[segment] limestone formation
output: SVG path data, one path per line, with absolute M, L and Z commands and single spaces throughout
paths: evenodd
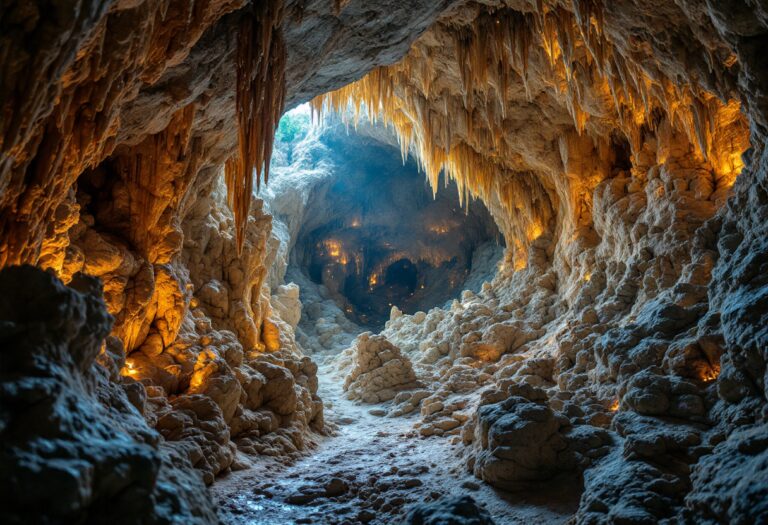
M 144 419 L 147 396 L 143 385 L 118 374 L 125 357 L 121 343 L 113 338 L 104 344 L 113 322 L 102 299 L 98 280 L 76 273 L 68 288 L 52 275 L 30 266 L 10 267 L 0 272 L 0 323 L 2 395 L 1 437 L 3 444 L 0 462 L 2 467 L 3 521 L 9 523 L 38 522 L 42 514 L 51 522 L 132 522 L 165 523 L 176 520 L 198 523 L 215 523 L 215 513 L 201 478 L 192 470 L 185 444 L 165 441 Z
M 416 376 L 408 358 L 402 355 L 401 351 L 384 337 L 366 332 L 359 336 L 349 351 L 351 358 L 350 368 L 344 382 L 344 389 L 350 399 L 362 401 L 366 403 L 374 403 L 392 400 L 399 390 L 413 389 L 418 385 Z
M 509 396 L 503 401 L 482 406 L 478 410 L 473 439 L 475 454 L 470 461 L 471 466 L 478 477 L 495 486 L 509 490 L 534 487 L 539 482 L 550 479 L 559 473 L 588 466 L 592 460 L 607 452 L 611 439 L 605 430 L 586 425 L 573 427 L 567 417 L 552 410 L 545 402 L 547 395 L 542 391 L 526 385 L 510 388 Z

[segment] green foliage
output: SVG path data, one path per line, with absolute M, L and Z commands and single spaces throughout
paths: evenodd
M 295 113 L 289 112 L 281 118 L 276 134 L 277 141 L 288 143 L 292 143 L 302 139 L 307 135 L 310 124 L 310 115 L 305 113 Z

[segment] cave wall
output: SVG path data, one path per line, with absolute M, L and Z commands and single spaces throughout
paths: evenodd
M 383 112 L 434 184 L 442 167 L 454 177 L 462 193 L 481 197 L 492 212 L 509 246 L 505 271 L 481 293 L 427 318 L 398 317 L 384 333 L 407 352 L 447 368 L 446 385 L 483 384 L 493 377 L 495 391 L 476 402 L 503 403 L 511 382 L 549 388 L 550 396 L 519 388 L 514 395 L 547 410 L 572 414 L 569 424 L 608 449 L 584 457 L 586 491 L 578 519 L 585 523 L 614 519 L 748 520 L 766 498 L 760 480 L 765 456 L 766 310 L 766 65 L 763 56 L 768 9 L 762 2 L 691 0 L 413 2 L 297 0 L 285 2 L 282 17 L 272 21 L 285 40 L 285 108 L 366 77 L 326 98 L 338 110 L 351 98 Z M 221 167 L 237 148 L 237 34 L 249 8 L 244 1 L 83 1 L 11 2 L 0 15 L 0 267 L 28 263 L 50 271 L 77 289 L 80 271 L 102 279 L 105 305 L 115 324 L 99 321 L 98 337 L 111 333 L 112 380 L 92 379 L 94 344 L 67 375 L 78 385 L 58 379 L 56 351 L 39 371 L 11 365 L 2 371 L 4 383 L 31 375 L 49 378 L 78 397 L 80 374 L 107 407 L 118 407 L 134 395 L 125 435 L 161 454 L 165 442 L 178 442 L 180 460 L 162 462 L 158 476 L 184 476 L 194 464 L 209 483 L 219 471 L 239 464 L 232 439 L 246 452 L 278 454 L 301 447 L 310 426 L 322 427 L 314 365 L 294 350 L 290 325 L 271 304 L 265 282 L 275 246 L 256 198 L 248 220 L 234 219 L 221 183 Z M 99 478 L 82 473 L 62 478 L 57 517 L 101 516 L 113 495 L 93 496 Z M 478 477 L 497 483 L 499 464 L 485 444 L 484 430 L 498 422 L 491 407 L 467 420 L 465 441 Z M 49 294 L 65 303 L 88 301 L 32 272 L 16 276 L 40 285 L 3 295 L 7 306 L 27 300 L 23 293 Z M 158 492 L 145 514 L 177 497 L 177 511 L 208 523 L 211 515 L 184 504 L 205 497 L 194 480 L 177 496 Z M 4 425 L 3 441 L 15 444 L 2 458 L 10 470 L 37 451 Z M 14 338 L 2 351 L 15 354 L 62 343 L 55 327 L 48 339 Z M 31 497 L 16 502 L 23 511 L 50 493 L 32 477 L 21 482 Z M 78 465 L 93 469 L 110 459 L 68 447 Z M 77 441 L 77 431 L 44 414 L 45 421 Z M 490 362 L 480 377 L 461 358 Z M 2 418 L 23 425 L 21 402 Z M 2 318 L 32 330 L 6 306 Z M 566 424 L 551 424 L 552 435 L 573 434 Z M 516 473 L 514 457 L 500 469 Z M 41 383 L 34 396 L 53 395 Z M 59 323 L 77 325 L 80 313 Z M 243 244 L 234 236 L 242 223 Z
M 27 405 L 15 402 L 3 416 L 4 470 L 20 473 L 9 480 L 20 497 L 2 513 L 15 522 L 39 510 L 39 501 L 56 496 L 47 514 L 55 521 L 125 519 L 215 521 L 210 502 L 199 480 L 210 483 L 219 472 L 248 465 L 247 454 L 281 455 L 303 449 L 314 431 L 323 432 L 322 405 L 317 396 L 316 366 L 296 348 L 291 323 L 272 308 L 265 280 L 273 257 L 270 216 L 260 211 L 261 202 L 248 194 L 249 216 L 236 222 L 222 182 L 222 166 L 238 146 L 237 82 L 238 36 L 245 18 L 276 12 L 265 24 L 286 40 L 285 75 L 284 101 L 286 108 L 360 76 L 374 65 L 395 61 L 449 2 L 424 2 L 396 10 L 382 3 L 354 2 L 338 13 L 333 2 L 151 1 L 112 1 L 12 2 L 0 12 L 1 73 L 0 166 L 0 267 L 29 263 L 53 273 L 66 284 L 79 282 L 81 273 L 100 278 L 109 320 L 110 347 L 96 347 L 115 362 L 109 379 L 90 380 L 92 355 L 70 371 L 73 383 L 58 380 L 57 355 L 48 356 L 36 374 L 50 379 L 75 400 L 84 388 L 104 402 L 112 418 L 129 417 L 125 433 L 103 439 L 147 444 L 143 453 L 117 459 L 146 470 L 105 488 L 101 471 L 116 461 L 104 450 L 87 451 L 77 426 L 60 423 L 61 409 L 40 416 L 61 438 L 62 447 L 50 453 L 77 466 L 76 471 L 44 461 L 26 478 L 20 466 L 40 452 L 22 428 L 18 435 L 6 430 L 28 424 Z M 136 487 L 149 502 L 120 517 L 121 507 L 109 503 L 126 486 Z M 9 339 L 4 352 L 47 351 L 46 331 L 41 338 Z M 4 294 L 4 320 L 17 324 L 21 333 L 32 328 L 9 313 L 22 292 Z M 4 385 L 24 380 L 31 370 L 9 365 L 3 372 Z M 43 383 L 27 397 L 55 395 Z M 152 489 L 156 479 L 178 482 L 176 493 L 162 484 Z M 45 294 L 61 284 L 28 288 L 31 293 Z M 61 479 L 55 491 L 37 479 Z M 80 320 L 62 317 L 62 330 Z M 103 417 L 85 407 L 83 417 Z M 103 329 L 93 326 L 93 336 L 105 336 Z M 124 409 L 126 394 L 135 408 Z M 244 221 L 242 240 L 234 235 Z M 30 282 L 44 277 L 22 274 Z M 175 451 L 169 460 L 166 443 Z M 31 434 L 41 427 L 28 425 Z
M 301 271 L 301 299 L 308 314 L 313 308 L 307 287 L 319 287 L 317 292 L 334 300 L 354 323 L 374 329 L 382 325 L 393 304 L 410 313 L 440 305 L 458 296 L 471 269 L 473 255 L 481 244 L 495 245 L 500 239 L 499 232 L 483 204 L 477 200 L 463 210 L 458 203 L 455 185 L 447 183 L 434 195 L 412 160 L 403 164 L 395 136 L 382 127 L 360 123 L 353 132 L 335 119 L 310 128 L 299 142 L 279 142 L 277 152 L 281 159 L 273 163 L 270 186 L 261 194 L 277 230 L 281 235 L 280 261 L 273 269 L 273 273 L 285 272 L 287 261 L 291 267 L 291 278 Z M 387 283 L 387 269 L 399 260 L 413 266 L 416 281 L 410 290 Z M 491 273 L 496 261 L 489 261 Z M 275 275 L 276 282 L 282 282 L 281 276 Z M 298 118 L 289 113 L 285 119 Z
M 459 435 L 466 446 L 466 466 L 487 483 L 510 490 L 532 487 L 565 472 L 583 472 L 585 488 L 575 522 L 748 522 L 763 514 L 765 448 L 754 441 L 765 432 L 765 361 L 760 352 L 764 311 L 761 226 L 765 140 L 759 99 L 764 75 L 752 45 L 766 40 L 761 8 L 736 2 L 509 2 L 469 3 L 459 7 L 419 39 L 401 63 L 377 69 L 362 80 L 314 101 L 317 110 L 342 109 L 349 101 L 382 110 L 382 118 L 396 128 L 405 149 L 414 149 L 432 183 L 443 169 L 468 193 L 488 202 L 509 246 L 506 267 L 480 294 L 466 294 L 449 309 L 412 316 L 393 315 L 383 334 L 417 365 L 417 375 L 439 374 L 429 397 L 403 394 L 395 414 L 421 410 L 421 435 Z M 368 350 L 362 339 L 342 355 L 341 368 L 346 370 Z

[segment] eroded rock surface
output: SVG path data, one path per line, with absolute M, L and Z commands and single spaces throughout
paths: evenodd
M 371 410 L 412 420 L 413 438 L 449 440 L 457 449 L 453 460 L 507 489 L 582 471 L 584 488 L 575 523 L 764 522 L 765 466 L 768 220 L 767 83 L 765 56 L 768 10 L 760 1 L 577 0 L 391 1 L 379 0 L 12 2 L 9 3 L 0 18 L 0 267 L 26 263 L 48 270 L 61 279 L 26 268 L 2 272 L 3 397 L 2 460 L 12 474 L 0 483 L 14 505 L 1 509 L 11 522 L 27 522 L 41 512 L 50 521 L 141 519 L 147 522 L 215 520 L 200 483 L 249 462 L 247 455 L 281 455 L 302 450 L 324 425 L 315 367 L 296 342 L 296 298 L 268 277 L 273 260 L 286 256 L 258 199 L 242 194 L 236 221 L 221 181 L 223 167 L 244 140 L 267 147 L 273 130 L 237 130 L 253 114 L 243 109 L 243 94 L 265 93 L 289 107 L 357 79 L 324 99 L 334 109 L 361 102 L 397 130 L 404 152 L 414 152 L 434 188 L 442 170 L 455 180 L 463 199 L 482 197 L 507 241 L 504 265 L 495 279 L 445 308 L 392 317 L 381 336 L 366 336 L 350 392 L 364 400 L 393 402 Z M 330 349 L 345 343 L 341 320 L 328 318 L 322 305 L 310 314 Z M 270 76 L 256 84 L 236 68 L 245 55 L 270 63 Z M 261 38 L 243 38 L 243 21 L 268 15 Z M 102 280 L 106 312 L 95 295 L 96 284 L 82 273 Z
M 0 272 L 0 338 L 2 345 L 0 364 L 2 406 L 0 433 L 3 444 L 1 453 L 3 504 L 0 514 L 6 523 L 39 522 L 43 508 L 48 520 L 62 523 L 79 521 L 169 523 L 180 519 L 190 523 L 216 523 L 216 518 L 205 486 L 190 464 L 184 444 L 165 441 L 158 432 L 148 426 L 143 415 L 148 397 L 142 384 L 118 375 L 125 358 L 121 342 L 107 337 L 114 319 L 106 312 L 98 280 L 77 273 L 67 288 L 53 275 L 30 266 L 10 267 Z
M 458 498 L 442 500 L 429 504 L 425 504 L 415 507 L 408 515 L 404 523 L 411 525 L 494 525 L 493 521 L 488 513 L 477 505 L 471 497 L 464 496 Z
M 376 403 L 393 399 L 399 391 L 412 389 L 418 386 L 417 379 L 409 359 L 401 354 L 400 350 L 381 335 L 375 335 L 368 332 L 359 335 L 350 350 L 351 357 L 350 370 L 344 381 L 344 389 L 350 399 L 362 401 L 368 403 Z

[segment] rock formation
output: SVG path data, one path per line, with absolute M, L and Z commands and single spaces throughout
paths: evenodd
M 417 386 L 416 378 L 409 360 L 401 354 L 400 350 L 389 342 L 384 336 L 371 334 L 367 332 L 359 335 L 349 352 L 352 354 L 351 367 L 344 383 L 344 389 L 350 399 L 371 403 L 393 400 L 398 391 L 411 389 Z
M 396 308 L 381 335 L 364 335 L 353 345 L 356 362 L 347 385 L 354 398 L 386 404 L 390 417 L 413 417 L 417 436 L 462 444 L 462 464 L 486 482 L 505 489 L 531 488 L 560 476 L 584 476 L 576 523 L 759 523 L 768 517 L 766 397 L 768 330 L 768 156 L 767 4 L 760 0 L 418 0 L 403 3 L 390 0 L 57 0 L 8 2 L 0 10 L 0 391 L 0 463 L 3 467 L 1 518 L 9 523 L 94 521 L 211 523 L 217 520 L 203 484 L 262 455 L 285 456 L 305 449 L 325 430 L 315 363 L 303 354 L 297 290 L 284 280 L 290 236 L 272 218 L 251 189 L 267 183 L 277 121 L 284 110 L 310 100 L 319 112 L 364 114 L 395 129 L 404 156 L 412 154 L 435 190 L 442 172 L 455 183 L 462 203 L 482 198 L 505 240 L 505 260 L 494 279 L 445 307 L 403 316 Z M 339 334 L 343 321 L 327 321 L 317 330 L 332 349 L 350 341 Z
M 45 521 L 62 523 L 82 521 L 128 523 L 142 521 L 161 524 L 181 519 L 190 523 L 209 523 L 215 521 L 215 513 L 200 477 L 192 469 L 192 461 L 200 461 L 203 451 L 167 435 L 167 441 L 147 425 L 144 416 L 151 401 L 142 385 L 118 373 L 126 361 L 121 341 L 108 335 L 114 319 L 106 311 L 97 278 L 75 274 L 68 289 L 54 276 L 30 266 L 8 268 L 0 273 L 0 339 L 4 348 L 0 369 L 2 380 L 2 453 L 0 457 L 3 473 L 4 515 L 8 523 L 38 522 L 44 515 Z M 178 410 L 175 417 L 185 417 Z
M 468 495 L 448 501 L 441 501 L 431 504 L 425 504 L 418 506 L 411 511 L 406 519 L 407 525 L 493 525 L 494 523 L 489 514 L 480 507 Z

